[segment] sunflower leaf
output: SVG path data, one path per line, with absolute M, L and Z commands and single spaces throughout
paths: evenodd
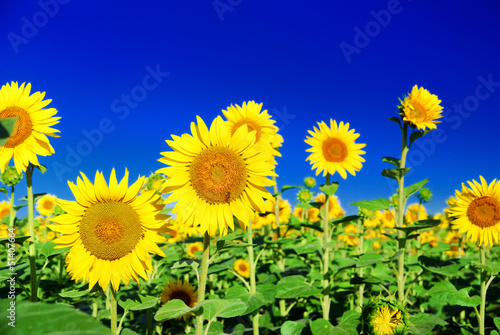
M 302 329 L 306 327 L 306 324 L 300 322 L 294 321 L 286 321 L 282 324 L 281 329 L 281 335 L 299 335 L 302 333 Z
M 51 256 L 52 256 L 64 253 L 69 251 L 71 247 L 69 247 L 58 249 L 54 248 L 58 245 L 57 244 L 50 242 L 45 242 L 43 243 L 39 243 L 42 245 L 41 249 L 41 253 L 47 258 Z
M 395 165 L 396 168 L 399 168 L 400 166 L 400 159 L 399 159 L 392 157 L 384 156 L 386 157 L 382 157 L 382 161 L 385 162 Z
M 319 186 L 319 189 L 327 195 L 330 196 L 334 194 L 337 191 L 339 184 L 338 182 L 333 182 L 327 185 L 325 184 Z
M 378 199 L 370 200 L 364 200 L 355 202 L 350 204 L 350 205 L 355 206 L 357 206 L 365 209 L 374 211 L 377 210 L 388 210 L 390 206 L 390 202 L 388 199 L 382 198 L 376 198 Z
M 420 229 L 432 228 L 440 224 L 441 222 L 440 220 L 430 219 L 426 220 L 420 220 L 415 222 L 412 226 L 406 227 L 394 227 L 394 229 L 400 230 L 406 232 L 404 233 L 409 234 L 415 231 L 422 230 Z
M 195 311 L 202 307 L 202 303 L 198 304 L 193 308 L 188 307 L 182 300 L 178 299 L 172 299 L 160 308 L 156 313 L 154 317 L 156 321 L 162 321 L 174 319 L 178 318 Z
M 381 174 L 386 177 L 399 181 L 403 175 L 404 176 L 410 169 L 411 168 L 406 168 L 400 169 L 402 168 L 394 168 L 390 169 L 384 169 Z
M 231 259 L 224 261 L 218 263 L 210 264 L 208 270 L 208 274 L 216 273 L 222 271 L 227 270 L 233 268 L 234 262 L 235 262 L 235 258 L 231 258 Z
M 411 185 L 404 188 L 404 193 L 403 191 L 404 196 L 406 199 L 410 197 L 411 195 L 415 193 L 422 188 L 425 184 L 429 182 L 429 180 L 427 179 L 425 179 L 421 181 Z
M 386 117 L 390 120 L 394 122 L 398 123 L 398 124 L 400 128 L 401 129 L 402 129 L 401 120 L 401 118 L 399 117 Z
M 471 297 L 468 292 L 472 287 L 468 287 L 460 290 L 457 290 L 451 282 L 447 281 L 441 281 L 436 284 L 427 292 L 429 296 L 448 302 L 451 305 L 456 305 L 468 307 L 474 307 L 479 305 L 482 301 L 481 297 L 476 295 Z
M 247 309 L 247 305 L 239 299 L 208 299 L 197 305 L 203 304 L 203 314 L 205 319 L 211 320 L 217 317 L 222 318 L 230 318 L 243 315 Z
M 15 123 L 17 119 L 17 115 L 16 117 L 8 118 L 4 118 L 0 119 L 0 146 L 3 146 L 12 133 L 14 129 Z
M 332 225 L 336 225 L 343 224 L 358 220 L 361 217 L 357 215 L 350 215 L 344 217 L 331 219 L 329 222 Z
M 277 291 L 276 298 L 283 299 L 291 299 L 301 297 L 307 297 L 316 295 L 320 293 L 321 289 L 314 286 L 308 283 L 306 278 L 297 274 L 292 276 L 284 277 L 277 284 Z
M 413 142 L 419 138 L 425 135 L 431 131 L 433 129 L 425 129 L 427 130 L 419 131 L 415 131 L 410 135 L 409 148 L 410 148 Z
M 1 238 L 0 240 L 0 244 L 14 243 L 17 244 L 22 245 L 25 240 L 29 239 L 29 236 L 20 236 L 15 238 L 14 242 L 11 242 L 10 239 L 12 238 Z
M 256 246 L 256 244 L 251 244 L 247 243 L 237 242 L 225 240 L 220 240 L 216 242 L 216 246 L 217 246 L 216 252 L 220 252 L 221 250 L 234 248 L 238 248 L 252 246 Z
M 34 166 L 43 174 L 47 171 L 47 167 L 41 164 L 39 165 Z
M 286 190 L 297 188 L 301 188 L 300 186 L 286 185 L 285 184 L 282 188 L 280 193 L 282 193 Z
M 139 295 L 140 301 L 140 302 L 135 301 L 135 305 L 130 307 L 129 309 L 135 311 L 139 310 L 143 310 L 151 308 L 157 305 L 159 298 L 155 296 L 145 296 Z
M 434 329 L 436 325 L 441 325 L 443 326 L 449 324 L 435 314 L 419 313 L 420 314 L 413 315 L 410 319 L 410 331 L 414 334 L 426 334 L 430 332 Z
M 8 196 L 8 193 L 6 188 L 4 187 L 0 187 L 0 192 L 1 192 Z

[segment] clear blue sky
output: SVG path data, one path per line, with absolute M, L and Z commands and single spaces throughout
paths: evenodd
M 169 150 L 165 140 L 188 131 L 197 114 L 209 122 L 228 106 L 250 100 L 260 102 L 275 118 L 285 141 L 277 169 L 279 184 L 301 184 L 304 177 L 312 174 L 304 141 L 307 131 L 319 121 L 333 119 L 350 123 L 360 135 L 358 141 L 366 144 L 366 162 L 359 173 L 344 180 L 337 175 L 332 179 L 340 181 L 338 195 L 345 210 L 353 214 L 357 208 L 348 205 L 354 201 L 390 196 L 396 189 L 379 172 L 391 166 L 381 161 L 382 156 L 400 156 L 400 129 L 385 117 L 396 116 L 398 100 L 416 84 L 423 86 L 441 99 L 446 115 L 435 137 L 428 135 L 414 144 L 408 160 L 414 171 L 407 179 L 407 184 L 429 178 L 434 197 L 428 208 L 433 213 L 443 210 L 445 200 L 465 181 L 483 176 L 489 181 L 499 176 L 498 133 L 500 102 L 500 1 L 385 1 L 252 1 L 248 0 L 172 1 L 119 2 L 62 0 L 20 1 L 4 0 L 0 6 L 0 82 L 31 82 L 34 91 L 44 91 L 62 118 L 56 128 L 61 131 L 61 138 L 50 139 L 57 154 L 39 159 L 50 170 L 44 175 L 36 174 L 34 182 L 35 192 L 48 192 L 62 198 L 74 199 L 65 181 L 75 181 L 80 170 L 92 177 L 98 169 L 108 176 L 113 166 L 120 178 L 127 166 L 133 179 L 159 169 L 160 152 Z M 294 203 L 296 192 L 291 190 L 284 195 Z M 18 188 L 21 197 L 26 192 L 23 186 Z

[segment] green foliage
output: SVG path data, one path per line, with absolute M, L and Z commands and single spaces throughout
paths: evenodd
M 370 200 L 364 200 L 355 202 L 350 204 L 350 205 L 365 208 L 365 209 L 374 211 L 377 210 L 388 210 L 390 206 L 390 203 L 388 199 L 382 198 L 376 198 L 378 199 Z

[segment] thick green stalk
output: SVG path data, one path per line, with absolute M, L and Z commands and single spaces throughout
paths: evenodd
M 484 268 L 486 264 L 486 260 L 484 246 L 480 246 L 480 258 L 482 267 L 480 272 L 481 282 L 480 290 L 481 301 L 478 322 L 479 320 L 479 335 L 485 335 L 485 314 L 486 294 L 487 288 L 486 286 L 487 274 Z
M 109 288 L 110 292 L 109 296 L 110 300 L 110 304 L 111 320 L 110 327 L 111 331 L 113 334 L 117 334 L 117 306 L 116 293 L 113 287 L 111 285 Z
M 358 231 L 358 239 L 357 252 L 358 256 L 363 254 L 364 246 L 364 227 L 363 222 L 360 218 L 358 221 L 357 233 Z M 358 292 L 358 305 L 356 309 L 357 311 L 361 313 L 363 305 L 363 300 L 365 284 L 361 284 L 359 287 Z M 358 271 L 359 277 L 363 278 L 364 273 L 363 272 L 364 267 L 360 267 Z
M 208 274 L 209 259 L 210 251 L 210 237 L 206 231 L 204 235 L 203 251 L 200 276 L 198 287 L 198 304 L 205 300 L 205 293 Z M 203 335 L 203 308 L 200 308 L 196 314 L 196 335 Z
M 404 304 L 405 298 L 405 275 L 404 271 L 405 253 L 405 247 L 406 241 L 404 238 L 404 233 L 402 230 L 398 230 L 398 249 L 402 251 L 398 259 L 398 273 L 397 277 L 398 287 L 398 300 Z M 397 219 L 396 226 L 401 228 L 403 225 L 403 220 L 406 202 L 404 195 L 404 176 L 398 177 L 398 198 Z M 408 124 L 404 122 L 402 133 L 402 150 L 399 169 L 405 169 L 406 157 L 409 150 L 407 144 L 407 136 Z
M 330 309 L 331 301 L 328 288 L 330 284 L 330 278 L 328 277 L 329 263 L 330 247 L 325 247 L 323 255 L 323 272 L 322 270 L 323 279 L 322 283 L 324 292 L 323 293 L 322 310 L 323 308 L 323 317 L 325 320 L 329 320 Z M 327 245 L 330 241 L 329 223 L 328 217 L 329 211 L 328 207 L 329 203 L 329 196 L 325 193 L 324 215 L 323 220 L 323 228 L 324 230 L 323 235 L 324 241 L 324 245 Z M 328 173 L 326 177 L 326 185 L 330 185 L 330 174 Z
M 30 275 L 31 289 L 30 302 L 36 302 L 38 297 L 38 291 L 36 269 L 36 252 L 34 240 L 35 236 L 34 227 L 34 200 L 33 195 L 32 180 L 33 170 L 34 166 L 30 164 L 27 168 L 26 172 L 27 186 L 28 210 L 28 221 L 29 233 L 30 237 L 29 242 L 28 256 L 30 265 Z
M 249 260 L 250 274 L 250 294 L 254 295 L 257 293 L 256 286 L 256 263 L 254 258 L 253 239 L 252 223 L 250 223 L 247 229 L 247 243 L 250 244 L 247 248 L 248 256 Z M 259 335 L 259 310 L 257 309 L 254 313 L 256 314 L 252 316 L 253 334 L 255 335 Z
M 15 210 L 14 209 L 14 201 L 15 185 L 13 185 L 11 186 L 10 205 L 10 209 L 9 224 L 9 228 L 13 228 L 14 226 L 14 222 L 16 214 Z
M 279 215 L 279 204 L 280 196 L 278 193 L 278 188 L 276 178 L 275 176 L 271 176 L 274 183 L 273 188 L 274 194 L 276 194 L 275 199 L 275 205 L 274 209 L 275 219 L 277 230 L 276 228 L 277 239 L 279 239 L 281 233 Z M 278 244 L 278 256 L 277 265 L 282 274 L 285 269 L 285 260 L 283 256 L 282 244 Z M 286 302 L 283 298 L 279 302 L 280 316 L 286 316 Z

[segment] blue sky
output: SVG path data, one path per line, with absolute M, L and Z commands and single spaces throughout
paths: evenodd
M 209 122 L 230 105 L 254 99 L 273 115 L 285 140 L 277 169 L 279 185 L 301 185 L 304 177 L 314 174 L 307 161 L 305 137 L 317 122 L 332 119 L 347 122 L 360 134 L 358 142 L 366 143 L 366 162 L 359 173 L 344 180 L 337 174 L 332 179 L 341 182 L 337 193 L 347 213 L 356 213 L 351 202 L 390 196 L 396 187 L 379 173 L 391 165 L 381 162 L 381 156 L 400 156 L 401 136 L 398 126 L 385 118 L 396 115 L 398 98 L 408 93 L 416 83 L 441 98 L 445 116 L 437 131 L 418 140 L 410 151 L 408 162 L 413 171 L 407 178 L 407 185 L 427 178 L 435 197 L 427 207 L 433 214 L 445 208 L 445 201 L 463 182 L 483 176 L 489 181 L 498 177 L 498 127 L 500 104 L 500 2 L 493 0 L 471 1 L 252 1 L 248 0 L 174 1 L 119 2 L 55 0 L 25 1 L 4 0 L 0 12 L 0 82 L 31 82 L 34 91 L 44 91 L 62 118 L 57 127 L 62 137 L 50 140 L 57 154 L 39 159 L 49 169 L 47 173 L 34 175 L 35 192 L 47 192 L 66 199 L 73 199 L 66 180 L 75 181 L 80 170 L 91 178 L 98 169 L 108 176 L 113 166 L 120 178 L 128 167 L 132 178 L 161 169 L 160 152 L 170 150 L 164 140 L 189 131 L 189 124 L 199 115 Z M 294 204 L 296 191 L 291 190 L 283 195 Z M 26 191 L 23 185 L 17 189 L 20 196 Z

